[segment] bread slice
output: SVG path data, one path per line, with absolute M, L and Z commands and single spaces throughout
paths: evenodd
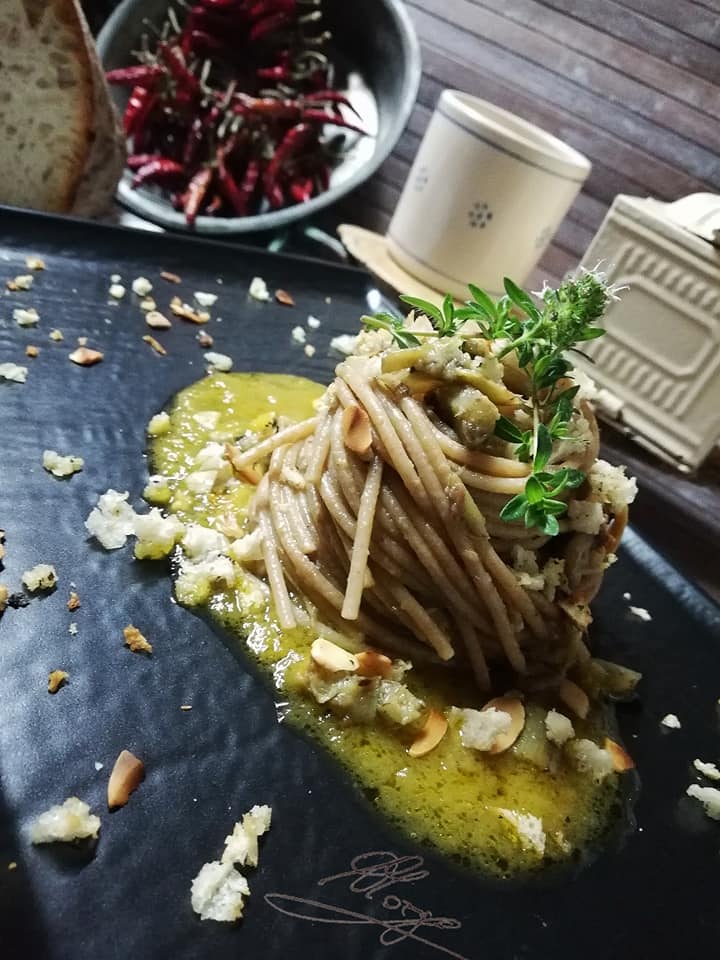
M 93 214 L 108 206 L 122 169 L 124 155 L 121 135 L 80 7 L 76 0 L 0 0 L 0 168 L 5 172 L 0 184 L 0 203 L 51 211 Z

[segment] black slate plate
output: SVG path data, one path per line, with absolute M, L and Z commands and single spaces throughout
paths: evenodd
M 17 589 L 22 571 L 40 561 L 55 563 L 61 580 L 56 593 L 6 613 L 0 624 L 0 957 L 5 958 L 192 958 L 207 957 L 428 958 L 691 958 L 717 946 L 720 829 L 683 792 L 694 776 L 692 759 L 719 760 L 720 620 L 719 611 L 631 532 L 596 604 L 596 639 L 603 652 L 645 672 L 641 704 L 620 712 L 621 729 L 638 764 L 642 787 L 636 810 L 638 829 L 581 871 L 522 884 L 485 880 L 413 845 L 379 820 L 368 803 L 317 747 L 277 722 L 271 694 L 234 647 L 173 601 L 163 565 L 133 562 L 129 551 L 106 553 L 87 541 L 82 523 L 99 494 L 109 487 L 138 494 L 144 482 L 143 425 L 176 391 L 204 373 L 195 327 L 179 322 L 160 336 L 170 353 L 161 359 L 139 340 L 147 330 L 131 294 L 117 307 L 106 302 L 110 274 L 151 277 L 161 308 L 178 290 L 158 279 L 160 268 L 182 275 L 181 295 L 208 289 L 220 294 L 210 326 L 217 350 L 231 354 L 237 370 L 287 371 L 327 379 L 335 362 L 326 349 L 332 334 L 351 331 L 366 305 L 371 281 L 360 271 L 182 238 L 159 236 L 4 210 L 0 214 L 0 281 L 25 271 L 24 256 L 39 253 L 48 263 L 30 292 L 2 297 L 0 361 L 14 360 L 30 367 L 26 385 L 0 382 L 0 525 L 7 530 L 6 566 L 0 579 Z M 202 863 L 218 856 L 231 825 L 251 804 L 271 803 L 275 822 L 265 844 L 245 918 L 238 927 L 200 922 L 189 907 L 189 884 Z M 25 832 L 34 815 L 73 793 L 87 800 L 104 821 L 95 854 L 30 846 Z M 131 748 L 146 760 L 147 779 L 126 807 L 111 815 L 103 805 L 109 768 L 121 748 Z M 67 482 L 55 480 L 39 464 L 45 447 L 84 456 L 86 469 Z M 296 309 L 250 301 L 245 293 L 254 274 L 292 292 Z M 122 628 L 132 621 L 156 644 L 151 660 L 132 654 L 122 645 Z M 107 355 L 96 368 L 78 368 L 66 358 L 81 334 Z M 323 323 L 310 337 L 318 352 L 310 361 L 289 334 L 311 312 Z M 15 305 L 36 306 L 42 318 L 37 330 L 22 330 L 10 319 Z M 53 697 L 44 692 L 48 671 L 61 666 L 72 674 L 69 685 Z M 624 592 L 653 615 L 649 624 L 631 618 Z M 84 604 L 72 615 L 64 607 L 73 580 Z M 668 711 L 680 715 L 683 729 L 671 733 L 658 723 Z M 32 342 L 42 347 L 39 359 L 24 360 L 24 346 Z M 48 341 L 51 327 L 63 329 L 63 344 Z M 67 632 L 70 621 L 78 622 L 77 638 Z M 425 860 L 395 862 L 392 855 Z

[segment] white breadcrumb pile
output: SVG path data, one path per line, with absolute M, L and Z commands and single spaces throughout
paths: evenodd
M 672 729 L 681 729 L 681 723 L 679 719 L 676 715 L 672 714 L 668 714 L 660 721 L 663 726 Z
M 312 315 L 308 315 L 307 320 L 307 326 L 311 329 L 318 329 L 321 325 L 321 321 L 316 317 Z
M 630 606 L 628 609 L 631 614 L 638 619 L 643 621 L 648 622 L 652 620 L 652 616 L 650 614 L 645 608 L 633 606 Z
M 231 558 L 242 564 L 258 561 L 262 558 L 262 543 L 261 534 L 259 528 L 255 528 L 253 531 L 233 541 L 230 545 L 228 553 Z
M 64 478 L 82 470 L 84 463 L 83 458 L 71 455 L 64 456 L 59 454 L 53 450 L 44 450 L 42 462 L 44 469 L 57 478 Z
M 214 557 L 197 561 L 185 557 L 181 562 L 180 571 L 175 584 L 175 591 L 177 599 L 180 603 L 190 606 L 200 605 L 206 602 L 214 588 L 231 588 L 235 581 L 235 569 L 232 562 L 229 558 L 219 555 Z
M 547 739 L 558 746 L 563 746 L 566 742 L 574 737 L 575 733 L 573 725 L 569 718 L 552 708 L 547 714 L 544 720 Z
M 498 736 L 507 733 L 511 726 L 512 719 L 509 713 L 499 710 L 494 707 L 490 707 L 485 710 L 464 709 L 452 708 L 453 716 L 461 718 L 460 737 L 464 747 L 481 751 L 487 751 L 492 748 Z
M 216 302 L 218 298 L 218 295 L 208 292 L 196 291 L 193 296 L 195 300 L 201 307 L 206 308 L 212 307 Z
M 222 533 L 199 524 L 190 523 L 187 527 L 181 542 L 185 555 L 193 559 L 207 559 L 219 554 L 226 554 L 229 547 L 229 541 Z
M 259 853 L 258 838 L 266 833 L 271 826 L 272 810 L 268 805 L 255 805 L 234 826 L 232 833 L 225 838 L 225 849 L 222 856 L 222 863 L 231 863 L 241 865 L 257 866 Z
M 258 301 L 263 302 L 271 300 L 270 295 L 266 282 L 260 277 L 254 277 L 251 282 L 248 290 L 249 296 Z
M 191 886 L 191 902 L 193 910 L 204 920 L 214 920 L 220 922 L 233 922 L 243 917 L 244 898 L 251 893 L 246 878 L 236 870 L 231 863 L 223 863 L 218 860 L 203 865 Z
M 694 759 L 693 765 L 701 774 L 709 779 L 716 780 L 720 780 L 720 770 L 715 763 L 705 762 L 699 759 Z
M 310 358 L 314 356 L 316 352 L 316 348 L 312 344 L 306 343 L 304 347 L 304 352 L 306 356 Z
M 125 294 L 126 290 L 122 284 L 116 282 L 111 284 L 108 291 L 109 295 L 114 299 L 119 300 L 123 298 Z
M 39 321 L 40 317 L 36 309 L 32 308 L 25 309 L 23 308 L 17 308 L 13 310 L 13 318 L 20 327 L 28 327 L 36 325 Z
M 702 787 L 696 784 L 692 784 L 686 790 L 687 795 L 697 800 L 703 804 L 707 816 L 715 820 L 720 820 L 720 790 L 712 787 Z
M 162 475 L 156 474 L 149 477 L 142 495 L 145 500 L 153 505 L 166 506 L 170 501 L 172 497 L 172 492 L 170 487 L 168 478 Z
M 128 504 L 129 492 L 122 493 L 110 489 L 99 498 L 97 506 L 93 509 L 85 522 L 85 526 L 89 533 L 97 539 L 106 550 L 118 549 L 124 546 L 129 535 L 134 532 L 134 527 L 136 515 L 134 509 Z
M 209 351 L 204 354 L 204 358 L 211 369 L 220 372 L 227 372 L 231 370 L 233 365 L 233 360 L 229 356 L 217 352 Z
M 565 748 L 579 771 L 592 775 L 596 782 L 600 782 L 614 770 L 613 758 L 608 751 L 599 747 L 593 742 L 587 739 L 578 739 L 571 741 Z
M 61 330 L 54 328 L 49 332 L 49 338 L 55 342 L 60 342 L 64 340 L 64 338 Z
M 115 273 L 111 275 L 110 280 L 111 284 L 117 284 L 122 282 L 122 277 L 119 273 Z
M 134 550 L 134 554 L 137 559 L 159 559 L 169 554 L 183 535 L 185 531 L 185 527 L 177 517 L 173 515 L 165 517 L 157 507 L 152 507 L 148 514 L 134 514 L 132 531 L 137 539 Z
M 537 591 L 544 590 L 545 580 L 539 569 L 535 553 L 519 545 L 514 545 L 511 554 L 514 575 L 520 585 L 526 589 Z
M 596 501 L 586 501 L 570 500 L 568 507 L 568 516 L 572 529 L 578 532 L 595 535 L 599 532 L 605 520 L 602 504 Z
M 546 837 L 541 819 L 531 814 L 521 814 L 509 809 L 498 808 L 498 813 L 514 827 L 516 831 L 521 844 L 524 848 L 532 850 L 542 857 L 545 853 Z
M 26 571 L 22 575 L 22 582 L 27 589 L 31 592 L 45 590 L 49 590 L 55 587 L 58 581 L 57 573 L 53 565 L 41 563 L 31 569 Z
M 270 807 L 264 805 L 252 807 L 234 827 L 232 832 L 225 840 L 225 848 L 221 861 L 213 861 L 204 865 L 192 883 L 191 892 L 192 909 L 204 920 L 209 919 L 221 922 L 232 922 L 242 918 L 245 898 L 251 894 L 246 878 L 236 869 L 235 864 L 257 866 L 258 858 L 258 838 L 270 828 L 272 811 Z
M 378 683 L 377 698 L 377 713 L 388 721 L 403 726 L 419 721 L 425 709 L 425 703 L 413 694 L 405 684 L 393 679 L 383 679 Z
M 146 431 L 149 436 L 155 437 L 160 436 L 168 432 L 170 428 L 170 417 L 168 413 L 163 411 L 153 416 L 148 423 Z
M 38 816 L 32 823 L 30 829 L 30 839 L 33 844 L 39 844 L 55 842 L 70 842 L 78 839 L 97 838 L 101 823 L 99 816 L 91 814 L 89 805 L 75 797 L 70 797 L 61 805 L 54 806 Z
M 306 341 L 306 332 L 303 327 L 298 325 L 293 328 L 291 332 L 291 336 L 294 341 L 300 344 L 304 344 Z
M 349 356 L 355 352 L 355 348 L 358 338 L 356 335 L 344 334 L 332 338 L 330 342 L 330 348 L 344 355 Z
M 141 297 L 146 297 L 153 290 L 153 285 L 147 277 L 139 276 L 132 281 L 132 291 L 137 295 Z
M 588 480 L 593 491 L 603 503 L 608 503 L 613 511 L 618 512 L 635 500 L 637 493 L 637 482 L 635 478 L 626 476 L 624 466 L 614 466 L 604 460 L 597 460 L 593 465 L 588 475 Z
M 0 363 L 0 379 L 4 379 L 12 382 L 25 383 L 27 378 L 28 368 L 11 362 Z

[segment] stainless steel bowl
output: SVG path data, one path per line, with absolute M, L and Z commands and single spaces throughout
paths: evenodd
M 391 152 L 400 137 L 414 105 L 421 76 L 420 49 L 414 29 L 401 0 L 324 0 L 325 22 L 332 32 L 339 58 L 347 72 L 351 99 L 362 115 L 365 126 L 375 134 L 372 138 L 356 137 L 348 141 L 348 148 L 341 163 L 332 172 L 329 190 L 305 203 L 248 217 L 198 217 L 194 228 L 189 228 L 183 217 L 156 188 L 131 189 L 131 174 L 126 171 L 118 187 L 117 198 L 121 204 L 141 217 L 172 230 L 192 230 L 199 234 L 228 235 L 276 229 L 313 215 L 333 203 L 368 179 Z M 102 62 L 106 70 L 133 64 L 132 50 L 138 49 L 144 21 L 161 24 L 168 6 L 167 0 L 124 0 L 108 20 L 98 36 L 97 45 Z M 113 87 L 112 93 L 119 110 L 123 111 L 128 91 Z

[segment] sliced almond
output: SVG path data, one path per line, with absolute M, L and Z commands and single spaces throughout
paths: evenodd
M 161 271 L 160 276 L 163 279 L 168 282 L 176 284 L 181 284 L 181 278 L 176 274 L 169 271 Z
M 27 268 L 31 270 L 44 270 L 46 267 L 44 260 L 42 258 L 33 256 L 28 256 L 25 261 Z
M 83 366 L 90 366 L 102 361 L 105 355 L 101 352 L 87 347 L 79 347 L 69 355 L 69 359 L 76 364 Z
M 197 324 L 203 324 L 208 322 L 210 318 L 209 314 L 203 311 L 197 312 L 189 305 L 183 302 L 180 298 L 176 296 L 172 300 L 170 304 L 170 309 L 173 314 L 181 318 Z
M 145 312 L 150 312 L 155 311 L 157 306 L 156 302 L 153 297 L 147 296 L 141 300 L 139 305 L 141 310 Z
M 69 677 L 69 673 L 60 669 L 50 672 L 48 679 L 48 693 L 55 694 L 66 681 Z
M 144 335 L 142 338 L 144 342 L 148 344 L 155 352 L 162 356 L 167 356 L 167 351 L 165 348 L 157 339 L 150 335 Z
M 558 690 L 558 695 L 562 702 L 572 710 L 580 719 L 585 719 L 588 715 L 590 704 L 587 694 L 576 684 L 567 678 L 564 678 Z
M 606 737 L 604 743 L 604 748 L 610 755 L 612 759 L 615 771 L 622 772 L 635 768 L 635 764 L 631 756 L 618 743 Z
M 318 637 L 313 642 L 311 649 L 311 657 L 315 664 L 329 672 L 355 672 L 358 666 L 356 656 L 348 652 L 338 645 L 322 637 Z
M 167 329 L 172 326 L 171 321 L 160 312 L 154 309 L 146 313 L 145 320 L 147 325 L 154 329 Z
M 499 711 L 506 713 L 511 717 L 511 725 L 507 732 L 498 735 L 490 748 L 487 752 L 494 755 L 503 752 L 513 745 L 524 728 L 525 722 L 525 709 L 521 700 L 515 697 L 501 696 L 492 699 L 484 705 L 483 710 L 494 708 Z
M 343 412 L 342 421 L 342 430 L 344 443 L 347 448 L 358 454 L 366 454 L 372 444 L 372 435 L 369 418 L 364 409 L 351 403 Z
M 10 280 L 6 281 L 7 290 L 14 291 L 28 290 L 31 288 L 33 281 L 32 275 L 20 275 Z
M 295 306 L 295 302 L 293 298 L 286 290 L 282 289 L 278 289 L 275 293 L 275 297 L 278 302 L 284 305 L 291 306 Z
M 357 673 L 362 676 L 387 678 L 391 675 L 393 665 L 391 659 L 385 655 L 375 650 L 366 650 L 355 655 L 357 663 Z
M 123 750 L 119 755 L 116 760 L 108 782 L 108 788 L 107 792 L 108 806 L 111 809 L 123 806 L 127 803 L 130 795 L 137 788 L 144 778 L 144 763 L 129 751 Z
M 448 727 L 448 722 L 444 715 L 433 708 L 429 714 L 422 729 L 408 749 L 409 755 L 416 758 L 426 755 L 436 747 L 445 735 Z
M 25 355 L 31 358 L 36 358 L 39 354 L 39 348 L 34 345 L 27 345 L 25 349 Z

